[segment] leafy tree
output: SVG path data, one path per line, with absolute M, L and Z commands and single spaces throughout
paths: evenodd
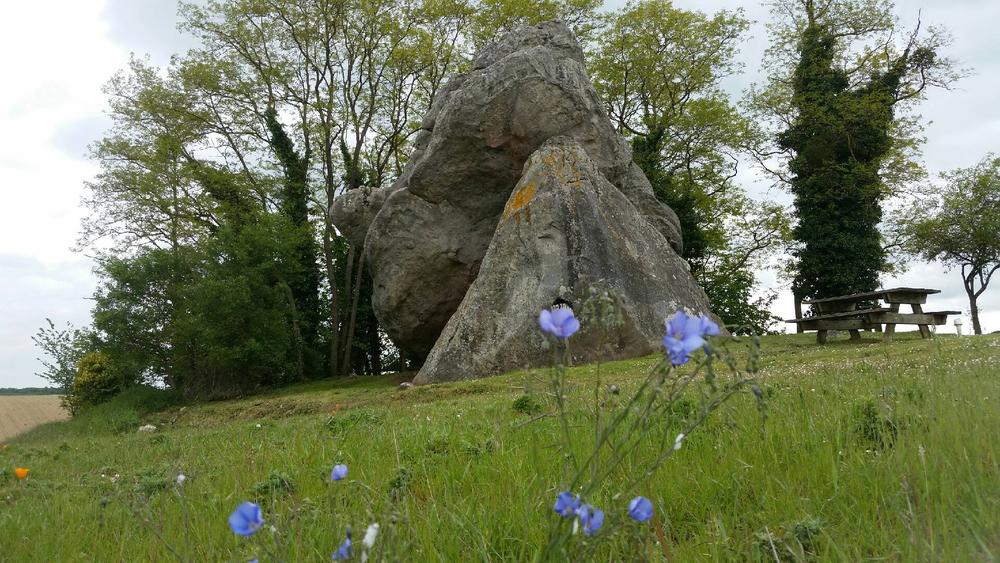
M 329 203 L 343 191 L 365 184 L 377 188 L 393 180 L 405 166 L 409 141 L 418 129 L 417 119 L 429 108 L 445 76 L 463 64 L 462 44 L 469 13 L 462 2 L 420 2 L 413 0 L 380 0 L 364 2 L 233 0 L 182 5 L 183 28 L 201 40 L 203 46 L 178 63 L 195 87 L 188 89 L 200 105 L 214 110 L 207 121 L 225 137 L 255 148 L 243 154 L 260 154 L 268 135 L 266 109 L 273 106 L 278 118 L 295 124 L 285 129 L 304 164 L 313 212 L 322 219 L 321 233 L 323 270 L 329 310 L 326 318 L 328 375 L 347 373 L 355 348 L 352 344 L 363 296 L 363 248 L 349 248 L 345 257 L 337 254 L 342 242 L 329 214 Z M 338 261 L 348 261 L 349 268 L 342 268 Z
M 774 228 L 774 222 L 788 224 L 781 207 L 765 204 L 766 213 L 754 212 L 762 206 L 751 200 L 734 181 L 741 153 L 757 143 L 753 127 L 730 102 L 719 82 L 740 69 L 733 59 L 749 23 L 741 11 L 721 11 L 711 16 L 677 8 L 667 0 L 646 0 L 629 4 L 608 16 L 608 22 L 600 31 L 591 56 L 591 70 L 595 84 L 618 131 L 631 140 L 634 159 L 650 181 L 657 197 L 678 214 L 683 238 L 683 257 L 691 263 L 693 273 L 710 294 L 713 308 L 728 325 L 762 328 L 772 323 L 763 301 L 749 299 L 757 282 L 752 267 L 761 267 L 765 258 L 783 247 L 788 228 Z M 759 235 L 751 245 L 743 246 L 743 234 Z
M 207 398 L 230 396 L 305 378 L 308 348 L 300 331 L 296 331 L 297 310 L 290 286 L 285 282 L 284 259 L 298 249 L 299 239 L 282 215 L 263 214 L 237 228 L 222 226 L 216 236 L 176 252 L 152 248 L 128 257 L 104 257 L 100 264 L 102 282 L 95 296 L 94 324 L 99 340 L 98 349 L 105 353 L 118 371 L 133 380 L 162 381 L 189 396 Z
M 778 0 L 772 4 L 776 18 L 771 27 L 770 72 L 768 88 L 752 92 L 751 103 L 762 123 L 769 124 L 775 145 L 756 151 L 758 161 L 793 192 L 797 222 L 793 232 L 796 241 L 793 292 L 798 300 L 874 290 L 880 274 L 890 267 L 881 229 L 884 199 L 921 175 L 922 168 L 917 162 L 920 124 L 910 112 L 929 86 L 948 86 L 958 75 L 952 62 L 938 54 L 948 41 L 942 30 L 933 28 L 921 38 L 919 23 L 901 47 L 895 43 L 901 29 L 888 2 L 880 0 Z
M 47 358 L 38 358 L 44 369 L 35 374 L 53 383 L 59 389 L 64 391 L 70 389 L 77 371 L 77 364 L 82 357 L 94 348 L 94 334 L 90 328 L 76 328 L 71 323 L 67 323 L 65 328 L 57 328 L 51 319 L 46 318 L 47 326 L 42 326 L 31 339 Z
M 311 348 L 315 345 L 320 318 L 319 297 L 319 272 L 317 268 L 317 247 L 313 228 L 309 218 L 309 199 L 308 168 L 311 155 L 308 150 L 302 156 L 296 151 L 292 140 L 281 125 L 273 108 L 269 108 L 265 113 L 265 119 L 271 134 L 271 145 L 282 165 L 284 174 L 284 186 L 278 195 L 279 209 L 291 226 L 290 235 L 294 240 L 290 254 L 282 257 L 285 273 L 285 281 L 291 293 L 291 304 L 296 312 L 294 318 L 295 330 L 300 333 L 303 343 Z
M 522 26 L 533 25 L 550 20 L 558 19 L 570 26 L 581 41 L 586 42 L 593 37 L 600 25 L 597 11 L 602 5 L 601 0 L 470 0 L 464 7 L 464 12 L 468 14 L 465 34 L 468 40 L 468 50 L 473 51 Z
M 982 334 L 977 300 L 986 290 L 994 273 L 1000 268 L 1000 157 L 991 154 L 972 167 L 956 170 L 942 174 L 944 185 L 932 189 L 930 198 L 917 201 L 907 215 L 904 232 L 908 235 L 906 247 L 910 253 L 930 261 L 939 260 L 950 268 L 959 268 L 968 299 L 975 334 Z

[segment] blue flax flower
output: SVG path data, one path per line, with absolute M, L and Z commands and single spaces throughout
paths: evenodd
M 228 518 L 228 522 L 231 528 L 236 534 L 244 536 L 252 536 L 264 525 L 264 521 L 260 506 L 251 502 L 244 502 L 238 506 Z
M 653 516 L 653 504 L 649 499 L 642 496 L 636 496 L 629 504 L 628 511 L 628 515 L 635 520 L 641 522 L 646 522 Z
M 718 335 L 720 331 L 719 326 L 703 314 L 697 317 L 689 316 L 683 310 L 679 310 L 666 322 L 666 333 L 663 342 L 671 361 L 671 365 L 678 366 L 687 362 L 691 353 L 706 345 L 705 337 Z
M 572 310 L 564 307 L 553 311 L 547 310 L 542 310 L 539 317 L 539 324 L 542 330 L 555 336 L 559 339 L 566 339 L 580 329 L 580 322 L 576 319 Z
M 558 494 L 554 507 L 555 512 L 556 512 L 565 518 L 572 518 L 581 504 L 579 495 L 574 497 L 569 491 L 565 491 Z
M 577 513 L 585 535 L 591 536 L 597 533 L 603 525 L 604 517 L 604 513 L 600 509 L 596 508 L 589 504 L 585 504 L 578 509 Z
M 349 528 L 346 533 L 346 539 L 332 555 L 332 560 L 345 560 L 349 558 L 352 544 L 351 537 L 351 532 Z
M 346 465 L 342 464 L 338 464 L 333 467 L 331 474 L 331 480 L 336 481 L 342 480 L 346 477 L 348 473 L 348 469 Z

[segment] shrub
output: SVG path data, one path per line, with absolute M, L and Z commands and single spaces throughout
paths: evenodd
M 899 425 L 890 407 L 886 405 L 879 406 L 873 398 L 856 405 L 852 411 L 853 419 L 852 429 L 857 439 L 862 445 L 879 449 L 887 449 L 893 446 L 898 436 L 899 430 Z
M 114 368 L 107 355 L 99 351 L 94 351 L 83 355 L 77 363 L 77 373 L 69 393 L 65 401 L 71 412 L 76 413 L 81 406 L 100 404 L 121 392 L 125 387 L 125 381 Z
M 276 471 L 271 471 L 266 479 L 255 485 L 251 492 L 252 497 L 260 502 L 265 502 L 278 496 L 291 495 L 296 489 L 295 485 L 291 477 L 287 473 Z
M 512 405 L 513 410 L 519 413 L 529 415 L 534 415 L 540 413 L 544 406 L 540 400 L 534 396 L 529 394 L 525 394 L 515 399 Z
M 763 558 L 778 561 L 801 561 L 813 559 L 818 549 L 818 542 L 823 532 L 824 524 L 822 520 L 811 516 L 802 520 L 773 527 L 769 527 L 755 533 L 756 546 Z

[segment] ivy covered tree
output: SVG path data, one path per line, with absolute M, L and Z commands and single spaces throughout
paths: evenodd
M 952 62 L 938 54 L 947 43 L 947 36 L 938 28 L 921 37 L 919 23 L 902 46 L 897 47 L 894 40 L 901 30 L 890 3 L 882 0 L 779 0 L 773 4 L 776 21 L 772 24 L 771 73 L 768 88 L 754 92 L 750 103 L 773 125 L 774 148 L 758 150 L 755 156 L 793 192 L 796 220 L 792 289 L 797 300 L 871 291 L 878 287 L 880 275 L 890 266 L 882 234 L 884 201 L 901 186 L 920 177 L 922 168 L 916 161 L 919 145 L 919 123 L 908 112 L 930 86 L 948 86 L 957 76 Z

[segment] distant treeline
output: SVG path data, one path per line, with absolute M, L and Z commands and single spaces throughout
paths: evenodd
M 60 394 L 63 392 L 61 389 L 53 387 L 29 387 L 25 388 L 0 388 L 0 395 L 43 395 Z

